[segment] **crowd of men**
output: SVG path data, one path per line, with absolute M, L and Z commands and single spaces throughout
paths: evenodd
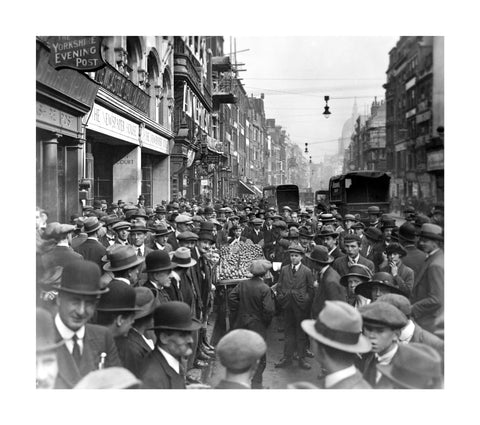
M 443 208 L 437 207 L 428 218 L 410 208 L 404 211 L 404 223 L 398 227 L 394 218 L 371 205 L 366 218 L 351 214 L 340 215 L 333 204 L 322 210 L 310 208 L 296 212 L 285 206 L 279 212 L 273 206 L 263 209 L 261 202 L 240 200 L 207 202 L 201 205 L 183 199 L 147 208 L 141 195 L 136 203 L 119 201 L 110 205 L 103 201 L 96 201 L 66 223 L 49 222 L 47 210 L 37 209 L 37 388 L 209 388 L 191 371 L 205 369 L 216 357 L 225 368 L 225 377 L 215 388 L 262 389 L 267 357 L 267 333 L 273 318 L 277 317 L 284 335 L 283 357 L 274 367 L 312 369 L 308 358 L 315 358 L 321 366 L 321 377 L 313 376 L 311 382 L 292 382 L 287 388 L 443 388 L 444 310 Z M 219 280 L 218 267 L 221 247 L 237 245 L 240 241 L 260 245 L 264 255 L 250 264 L 250 277 L 235 285 L 227 285 Z M 214 319 L 213 334 L 208 338 L 207 325 Z

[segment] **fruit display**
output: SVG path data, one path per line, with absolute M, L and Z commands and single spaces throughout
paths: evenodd
M 265 258 L 261 246 L 251 243 L 239 242 L 238 244 L 223 246 L 220 250 L 220 261 L 218 269 L 219 277 L 220 280 L 225 280 L 244 279 L 252 277 L 248 270 L 253 260 Z

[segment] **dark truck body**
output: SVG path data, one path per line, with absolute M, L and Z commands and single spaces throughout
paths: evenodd
M 276 207 L 279 213 L 283 207 L 286 206 L 290 207 L 293 211 L 300 211 L 299 196 L 299 190 L 297 185 L 287 184 L 289 185 L 267 186 L 263 188 L 263 208 L 266 209 L 271 206 Z

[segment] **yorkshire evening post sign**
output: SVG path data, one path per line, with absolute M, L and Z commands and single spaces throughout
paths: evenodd
M 101 44 L 102 38 L 97 36 L 61 36 L 59 37 L 49 37 L 48 40 L 51 48 L 50 59 L 50 64 L 56 69 L 65 68 L 69 68 L 81 71 L 94 71 L 101 68 L 105 65 L 101 55 Z

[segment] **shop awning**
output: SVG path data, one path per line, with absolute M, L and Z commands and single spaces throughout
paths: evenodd
M 239 191 L 240 192 L 238 193 L 255 195 L 255 193 L 253 189 L 252 189 L 242 181 L 240 180 L 238 181 L 239 185 L 238 187 Z
M 262 191 L 255 185 L 252 185 L 252 188 L 258 193 L 256 194 L 262 195 Z

